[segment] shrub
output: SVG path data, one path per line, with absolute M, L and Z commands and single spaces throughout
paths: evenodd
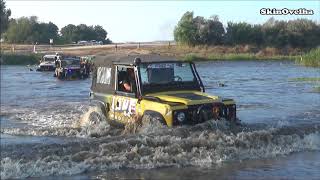
M 41 58 L 41 55 L 35 54 L 23 55 L 25 54 L 1 54 L 0 64 L 3 65 L 33 65 L 39 63 L 39 59 Z
M 296 62 L 305 66 L 316 67 L 320 67 L 320 48 L 317 48 L 310 51 L 310 52 L 304 55 L 299 58 L 297 58 Z

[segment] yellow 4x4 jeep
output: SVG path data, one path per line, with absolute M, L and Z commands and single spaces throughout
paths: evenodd
M 135 121 L 150 116 L 170 127 L 180 125 L 201 123 L 210 119 L 219 119 L 223 118 L 231 122 L 236 122 L 236 107 L 235 102 L 231 99 L 224 99 L 220 97 L 206 94 L 204 86 L 196 69 L 195 64 L 191 62 L 179 61 L 171 57 L 165 57 L 157 55 L 139 55 L 133 56 L 116 54 L 118 55 L 112 55 L 96 57 L 93 67 L 92 83 L 90 95 L 90 100 L 99 106 L 109 123 L 124 124 Z M 125 87 L 129 85 L 129 89 Z

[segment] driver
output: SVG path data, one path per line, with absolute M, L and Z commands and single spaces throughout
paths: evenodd
M 122 84 L 123 83 L 124 90 L 127 92 L 134 92 L 135 90 L 135 77 L 133 68 L 127 68 L 127 77 L 123 80 Z

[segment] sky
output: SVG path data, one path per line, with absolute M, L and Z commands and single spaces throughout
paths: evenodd
M 7 8 L 11 9 L 12 13 L 11 18 L 18 18 L 24 16 L 37 16 L 40 22 L 52 22 L 57 25 L 60 29 L 69 24 L 74 24 L 101 25 L 108 33 L 108 37 L 114 42 L 143 42 L 163 40 L 173 40 L 173 30 L 183 14 L 188 11 L 193 11 L 195 16 L 201 16 L 208 18 L 213 15 L 218 15 L 220 20 L 226 26 L 228 21 L 237 22 L 245 22 L 253 24 L 260 24 L 272 17 L 279 20 L 287 20 L 301 18 L 305 18 L 320 22 L 320 1 L 311 1 L 313 0 L 301 1 L 294 0 L 288 1 L 279 0 L 259 1 L 233 1 L 229 0 L 221 1 L 181 1 L 146 1 L 110 1 L 106 0 L 94 1 L 78 1 L 74 0 L 64 1 L 65 0 L 34 1 L 5 0 Z M 314 15 L 282 15 L 272 16 L 260 15 L 260 8 L 276 8 L 280 9 L 284 8 L 293 9 L 304 8 L 314 10 Z

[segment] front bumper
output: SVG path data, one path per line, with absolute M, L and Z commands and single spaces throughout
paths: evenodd
M 214 104 L 208 104 L 192 105 L 187 107 L 189 108 L 181 110 L 177 110 L 173 112 L 173 125 L 192 125 L 205 122 L 205 121 L 209 120 L 214 119 L 214 120 L 225 119 L 228 121 L 236 121 L 236 104 L 234 104 L 212 103 Z M 177 116 L 181 112 L 185 114 L 185 120 L 181 121 L 179 121 Z
M 36 70 L 41 71 L 54 71 L 55 69 L 55 67 L 50 65 L 40 65 L 42 66 L 38 66 L 40 67 Z

